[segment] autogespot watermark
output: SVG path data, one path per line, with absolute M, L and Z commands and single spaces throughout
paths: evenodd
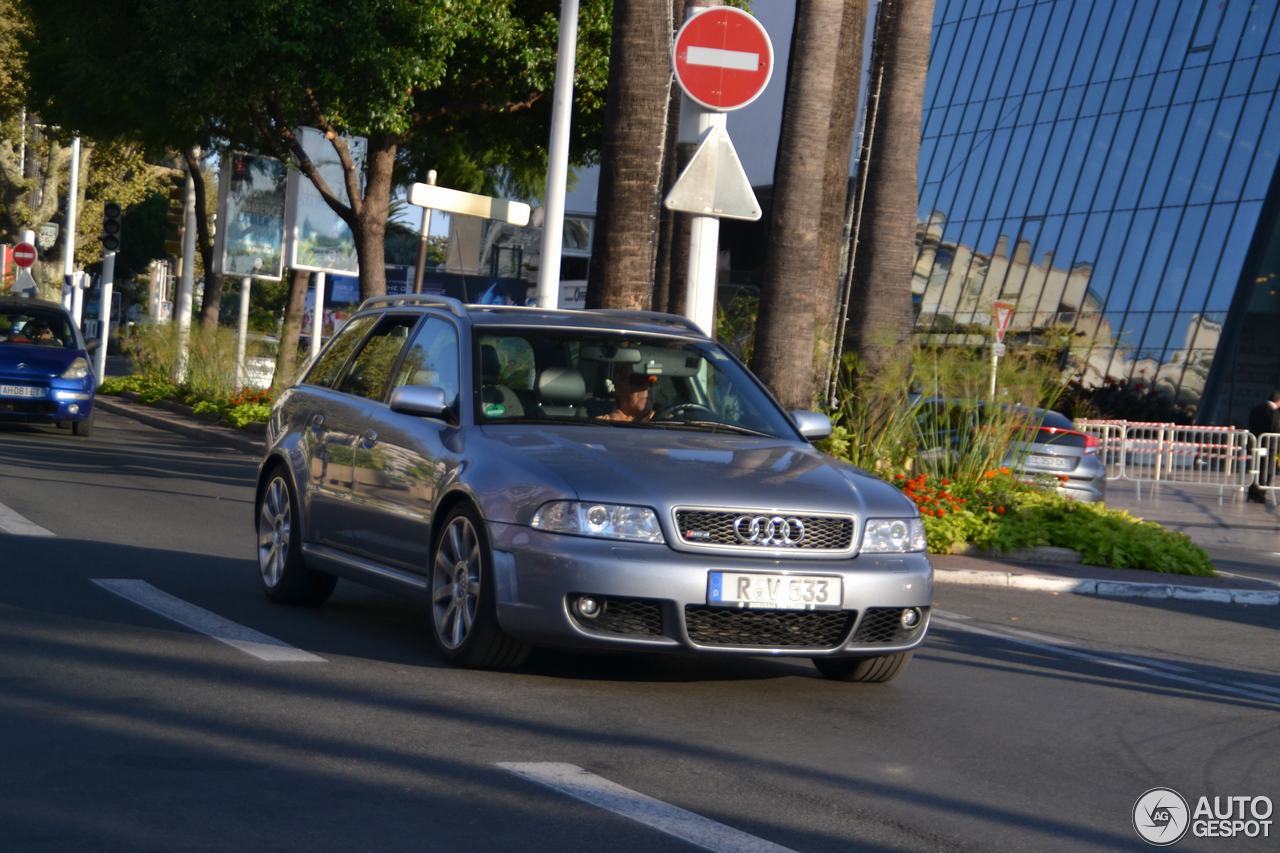
M 1193 809 L 1186 799 L 1172 789 L 1157 786 L 1143 793 L 1134 804 L 1132 818 L 1134 828 L 1143 840 L 1154 846 L 1169 846 L 1181 840 L 1188 832 L 1195 838 L 1270 838 L 1273 804 L 1268 796 L 1200 796 Z

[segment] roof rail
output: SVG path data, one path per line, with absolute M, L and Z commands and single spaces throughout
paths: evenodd
M 370 297 L 361 303 L 358 310 L 382 306 L 390 306 L 394 307 L 412 305 L 440 307 L 447 308 L 453 315 L 464 318 L 467 314 L 466 308 L 460 300 L 438 294 L 412 293 Z
M 594 309 L 594 313 L 604 314 L 624 319 L 642 320 L 649 322 L 682 327 L 705 337 L 705 332 L 691 320 L 683 316 L 663 312 L 647 310 L 615 309 Z

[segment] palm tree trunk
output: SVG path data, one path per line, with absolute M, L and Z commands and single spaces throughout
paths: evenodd
M 751 366 L 787 408 L 806 408 L 812 406 L 816 388 L 814 363 L 817 298 L 814 279 L 820 267 L 824 187 L 836 74 L 832 60 L 840 46 L 845 0 L 814 0 L 797 4 L 786 85 L 786 92 L 775 170 L 774 191 L 757 335 Z
M 916 241 L 918 196 L 917 175 L 924 86 L 928 63 L 934 0 L 882 0 L 873 55 L 872 77 L 881 79 L 875 126 L 866 129 L 875 139 L 865 163 L 865 191 L 853 271 L 846 344 L 858 355 L 859 374 L 863 383 L 873 383 L 909 362 L 913 316 L 911 285 Z
M 850 185 L 849 174 L 854 132 L 859 109 L 859 94 L 867 0 L 845 0 L 830 122 L 830 136 L 825 166 L 822 231 L 816 293 L 816 335 L 815 372 L 825 380 L 835 341 L 837 303 L 846 260 L 843 250 L 847 242 L 846 226 L 849 218 Z
M 670 55 L 674 21 L 670 3 L 651 0 L 615 0 L 597 207 L 596 231 L 587 294 L 587 307 L 643 309 L 651 306 L 664 153 L 668 129 L 671 80 Z

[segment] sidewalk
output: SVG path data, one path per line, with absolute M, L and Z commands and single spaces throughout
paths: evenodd
M 1051 560 L 1013 559 L 951 555 L 931 556 L 937 583 L 1109 596 L 1174 599 L 1260 606 L 1280 606 L 1280 575 L 1274 580 L 1233 575 L 1210 578 L 1161 574 L 1147 571 L 1105 568 Z M 1134 505 L 1135 514 L 1176 527 L 1180 523 L 1228 542 L 1235 525 L 1257 528 L 1252 535 L 1278 540 L 1271 546 L 1280 551 L 1280 519 L 1254 504 L 1223 510 L 1217 516 L 1199 508 L 1200 496 L 1179 497 L 1167 486 L 1162 501 Z M 106 411 L 214 444 L 231 447 L 257 456 L 263 452 L 263 436 L 204 421 L 185 413 L 153 407 L 111 396 L 100 396 L 94 404 Z M 1172 523 L 1163 521 L 1158 514 L 1172 519 Z

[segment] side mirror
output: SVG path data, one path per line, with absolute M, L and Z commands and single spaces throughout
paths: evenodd
M 793 410 L 790 415 L 798 430 L 803 437 L 811 441 L 819 440 L 831 436 L 832 426 L 829 418 L 820 412 L 801 410 Z
M 393 412 L 424 417 L 441 418 L 449 409 L 443 389 L 433 386 L 424 386 L 406 385 L 394 389 L 390 397 L 389 406 Z

